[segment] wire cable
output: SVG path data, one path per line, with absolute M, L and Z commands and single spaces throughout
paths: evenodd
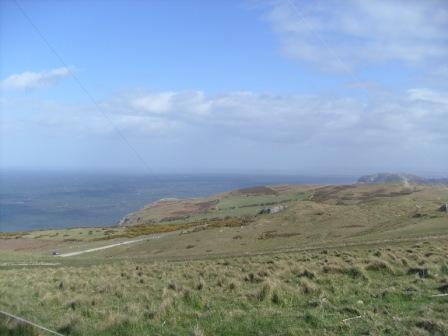
M 95 107 L 97 111 L 99 111 L 109 123 L 114 131 L 134 154 L 137 159 L 142 163 L 145 168 L 149 173 L 153 173 L 153 171 L 149 165 L 142 156 L 137 150 L 130 142 L 119 128 L 115 124 L 111 118 L 101 107 L 96 100 L 76 74 L 72 71 L 69 71 L 70 76 L 72 77 L 79 87 L 89 99 Z M 42 32 L 37 26 L 26 12 L 18 0 L 13 0 L 21 13 L 26 19 L 33 28 L 44 43 L 63 66 L 69 69 L 70 68 L 61 56 L 51 44 Z

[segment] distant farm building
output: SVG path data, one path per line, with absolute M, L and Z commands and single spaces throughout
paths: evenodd
M 287 207 L 283 205 L 280 205 L 278 206 L 264 208 L 259 211 L 259 214 L 273 214 L 281 211 L 285 209 Z

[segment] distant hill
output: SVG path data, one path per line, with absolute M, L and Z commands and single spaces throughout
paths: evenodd
M 418 176 L 409 174 L 399 173 L 376 173 L 378 174 L 367 175 L 363 176 L 358 179 L 358 183 L 399 183 L 403 182 L 416 183 L 421 183 L 425 180 Z
M 448 178 L 425 178 L 418 176 L 410 174 L 400 173 L 378 173 L 376 174 L 366 175 L 359 178 L 357 183 L 406 183 L 429 184 L 448 184 Z

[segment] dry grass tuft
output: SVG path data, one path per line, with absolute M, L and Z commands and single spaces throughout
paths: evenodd
M 281 304 L 282 302 L 282 296 L 279 289 L 278 288 L 274 288 L 272 291 L 271 298 L 272 303 L 277 304 Z
M 250 273 L 244 277 L 244 281 L 252 283 L 258 283 L 263 281 L 263 278 L 253 273 Z
M 78 316 L 74 315 L 70 315 L 68 319 L 65 321 L 63 321 L 57 329 L 57 332 L 61 333 L 65 335 L 81 335 L 80 329 L 79 328 L 79 324 L 80 320 Z
M 354 266 L 346 267 L 348 266 L 330 265 L 325 265 L 322 269 L 324 273 L 342 274 L 345 275 L 349 276 L 352 278 L 357 279 L 368 280 L 368 278 L 361 268 Z
M 171 281 L 167 286 L 167 288 L 175 291 L 177 290 L 177 286 L 175 282 Z
M 272 289 L 273 289 L 273 285 L 271 281 L 265 281 L 262 285 L 260 290 L 259 291 L 256 296 L 259 301 L 263 301 L 270 297 Z
M 168 296 L 163 298 L 161 303 L 159 307 L 158 315 L 161 316 L 167 313 L 175 304 L 175 298 L 171 296 Z
M 195 336 L 205 336 L 205 334 L 203 330 L 202 330 L 198 324 L 197 323 L 195 327 L 194 327 L 192 335 Z
M 200 277 L 196 285 L 195 286 L 196 289 L 199 290 L 203 290 L 206 284 L 204 279 L 201 277 Z
M 23 336 L 39 336 L 40 334 L 36 329 L 27 324 L 21 323 L 15 320 L 3 318 L 3 316 L 0 316 L 0 335 Z
M 300 271 L 297 274 L 298 277 L 305 277 L 309 279 L 314 279 L 316 277 L 315 273 L 307 269 L 304 269 Z
M 300 282 L 300 287 L 301 291 L 305 294 L 316 294 L 320 292 L 320 289 L 318 285 L 306 279 L 302 279 Z
M 448 328 L 446 324 L 440 321 L 436 321 L 427 319 L 422 319 L 418 321 L 415 324 L 418 328 L 423 329 L 430 333 L 432 335 L 446 335 L 448 332 Z
M 230 281 L 230 282 L 228 286 L 229 290 L 233 290 L 232 291 L 237 289 L 240 285 L 240 283 L 235 280 L 234 280 Z
M 120 326 L 127 325 L 131 325 L 131 324 L 136 322 L 136 321 L 135 317 L 131 318 L 129 314 L 125 314 L 120 312 L 110 312 L 107 315 L 100 328 L 102 330 L 111 330 L 115 329 Z
M 394 274 L 395 273 L 393 269 L 390 264 L 383 260 L 377 258 L 370 261 L 369 262 L 365 267 L 366 270 L 369 271 L 373 271 L 386 272 L 392 274 Z

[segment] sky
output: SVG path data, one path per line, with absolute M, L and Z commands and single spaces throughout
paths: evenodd
M 423 174 L 448 174 L 448 3 L 444 0 L 336 0 L 210 1 L 194 0 L 112 1 L 0 0 L 0 162 L 3 169 L 13 169 L 157 173 L 162 172 L 212 172 L 330 174 L 358 174 L 382 171 L 396 171 Z

